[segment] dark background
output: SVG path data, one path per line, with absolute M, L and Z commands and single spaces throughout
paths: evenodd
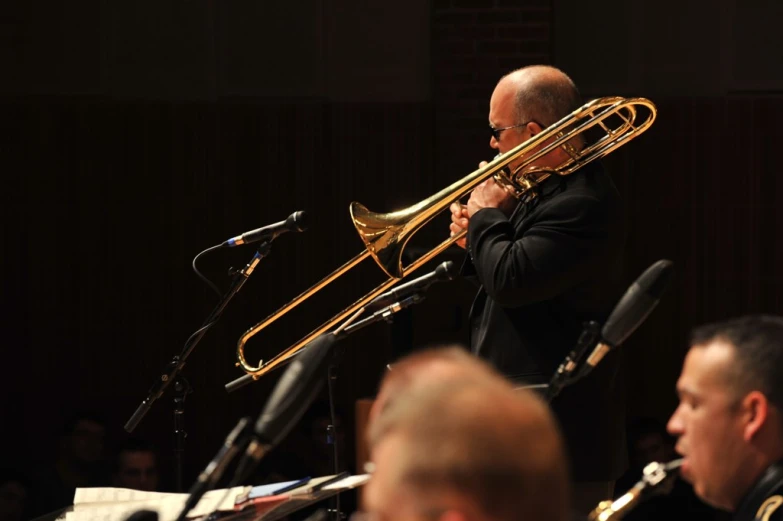
M 159 372 L 214 306 L 217 297 L 191 271 L 190 262 L 198 252 L 244 231 L 283 219 L 296 209 L 308 210 L 313 220 L 306 234 L 281 236 L 222 318 L 196 348 L 184 372 L 196 391 L 186 401 L 186 483 L 190 483 L 241 415 L 257 415 L 278 375 L 274 374 L 229 395 L 222 385 L 242 374 L 234 365 L 239 334 L 362 250 L 347 211 L 351 200 L 383 213 L 413 204 L 473 170 L 479 161 L 492 158 L 487 126 L 488 99 L 499 76 L 525 64 L 552 63 L 570 74 L 587 97 L 618 95 L 650 97 L 659 107 L 658 121 L 646 134 L 605 160 L 626 203 L 630 229 L 625 276 L 629 284 L 648 266 L 662 257 L 674 260 L 676 276 L 660 305 L 624 346 L 630 362 L 629 415 L 666 418 L 675 407 L 674 386 L 691 326 L 750 312 L 782 313 L 781 280 L 779 149 L 783 111 L 783 4 L 777 1 L 732 1 L 402 0 L 394 3 L 308 0 L 288 3 L 241 0 L 179 0 L 124 3 L 88 0 L 80 2 L 21 2 L 5 6 L 0 16 L 3 244 L 2 262 L 3 344 L 0 457 L 10 463 L 50 457 L 56 432 L 70 410 L 87 407 L 104 411 L 116 438 Z M 378 268 L 370 262 L 250 341 L 247 352 L 251 360 L 277 353 L 384 280 Z M 406 335 L 405 321 L 395 329 L 380 323 L 347 339 L 336 389 L 350 444 L 355 400 L 373 395 L 383 367 L 400 353 L 391 333 Z M 467 340 L 464 320 L 474 289 L 460 281 L 434 287 L 412 315 L 414 346 Z M 169 469 L 173 425 L 171 393 L 157 402 L 136 432 L 161 446 Z M 203 259 L 203 271 L 225 289 L 227 268 L 244 266 L 254 251 L 249 247 L 217 252 Z M 448 235 L 445 215 L 416 236 L 416 245 L 429 246 Z M 438 260 L 462 257 L 455 248 Z

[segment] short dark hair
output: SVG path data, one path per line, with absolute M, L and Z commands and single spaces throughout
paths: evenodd
M 65 436 L 73 434 L 80 422 L 84 421 L 94 423 L 105 428 L 107 424 L 106 420 L 103 414 L 93 410 L 84 409 L 82 410 L 77 410 L 69 414 L 64 420 L 61 434 Z
M 142 438 L 134 437 L 129 437 L 117 446 L 117 454 L 124 452 L 151 452 L 156 453 L 158 448 L 152 443 Z
M 119 468 L 121 455 L 125 453 L 142 452 L 148 452 L 153 454 L 157 461 L 158 455 L 158 450 L 154 444 L 142 438 L 134 437 L 129 437 L 116 447 L 115 456 L 113 463 L 113 470 L 116 472 Z
M 724 341 L 733 347 L 737 364 L 736 371 L 739 376 L 735 380 L 740 388 L 734 390 L 741 392 L 748 392 L 753 389 L 759 389 L 774 406 L 783 412 L 783 338 L 783 317 L 767 315 L 749 315 L 720 322 L 704 325 L 694 329 L 691 335 L 690 346 L 703 346 L 715 341 Z

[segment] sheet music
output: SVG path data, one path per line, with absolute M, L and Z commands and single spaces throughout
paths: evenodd
M 370 474 L 363 474 L 361 475 L 349 476 L 344 479 L 326 486 L 322 490 L 342 489 L 344 488 L 348 489 L 365 484 L 370 478 Z
M 99 488 L 97 489 L 78 489 L 75 498 L 74 511 L 66 514 L 65 521 L 123 521 L 131 514 L 141 509 L 158 511 L 159 521 L 175 521 L 185 504 L 188 494 L 146 492 L 124 489 Z M 231 489 L 212 490 L 206 493 L 187 517 L 191 518 L 202 517 L 216 510 L 233 512 L 236 498 L 240 495 L 247 493 L 250 487 L 235 487 Z
M 73 511 L 65 513 L 64 521 L 124 521 L 132 514 L 142 509 L 157 511 L 159 521 L 176 521 L 188 497 L 187 493 L 171 493 L 149 492 L 119 488 L 104 487 L 76 489 Z M 197 505 L 187 516 L 192 519 L 205 516 L 215 511 L 234 511 L 236 500 L 242 496 L 246 500 L 253 487 L 245 486 L 210 491 L 205 494 Z M 277 502 L 286 502 L 300 495 L 310 495 L 314 486 L 331 479 L 336 476 L 324 476 L 310 480 L 307 484 L 277 496 Z M 349 476 L 323 487 L 322 491 L 348 489 L 363 485 L 370 479 L 369 473 L 355 476 Z M 284 482 L 269 486 L 272 490 L 288 483 Z M 267 498 L 256 498 L 253 502 L 262 502 L 273 497 Z
M 264 485 L 255 486 L 250 490 L 248 499 L 253 499 L 261 497 L 270 496 L 275 495 L 276 492 L 282 489 L 298 483 L 298 479 L 297 480 L 289 481 Z
M 92 487 L 88 488 L 77 488 L 74 498 L 74 505 L 102 503 L 110 503 L 132 501 L 157 500 L 183 495 L 179 494 L 158 492 L 150 492 L 124 488 L 102 487 Z

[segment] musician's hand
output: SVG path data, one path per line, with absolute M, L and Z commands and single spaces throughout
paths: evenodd
M 517 202 L 515 198 L 498 184 L 494 179 L 490 178 L 476 187 L 472 192 L 467 204 L 468 218 L 472 217 L 479 210 L 485 208 L 499 208 L 506 216 L 510 216 Z
M 450 225 L 450 238 L 467 229 L 469 221 L 467 207 L 455 201 L 450 207 L 452 223 Z M 466 248 L 466 238 L 464 237 L 454 243 L 464 249 Z

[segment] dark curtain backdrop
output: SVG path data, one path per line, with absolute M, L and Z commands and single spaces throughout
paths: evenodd
M 187 81 L 209 65 L 209 43 L 193 38 L 193 48 L 173 47 L 188 56 L 204 54 L 206 62 L 186 60 L 181 76 L 169 68 L 177 59 L 156 56 L 156 46 L 142 47 L 172 97 L 130 96 L 126 92 L 86 93 L 82 83 L 102 86 L 81 69 L 55 68 L 91 47 L 88 33 L 67 41 L 58 56 L 31 42 L 64 25 L 51 12 L 36 31 L 19 29 L 6 35 L 26 47 L 3 58 L 27 73 L 27 82 L 16 78 L 1 101 L 3 244 L 2 262 L 3 342 L 1 458 L 12 463 L 49 457 L 64 416 L 76 407 L 103 410 L 117 436 L 159 372 L 211 310 L 217 298 L 191 271 L 191 259 L 201 250 L 247 230 L 284 219 L 294 210 L 307 209 L 313 221 L 307 233 L 282 235 L 225 314 L 192 354 L 184 372 L 196 391 L 186 401 L 186 482 L 200 470 L 241 414 L 256 415 L 278 375 L 272 375 L 229 395 L 222 385 L 243 374 L 234 367 L 236 339 L 247 328 L 362 250 L 347 211 L 354 199 L 379 212 L 412 205 L 474 169 L 479 160 L 490 158 L 485 109 L 454 112 L 459 96 L 444 104 L 438 97 L 449 85 L 408 89 L 398 101 L 389 101 L 388 89 L 375 99 L 340 101 L 299 90 L 296 96 L 198 96 L 218 86 Z M 659 107 L 659 119 L 648 133 L 605 160 L 625 200 L 630 227 L 625 277 L 628 284 L 661 257 L 674 260 L 675 278 L 657 309 L 626 343 L 630 414 L 668 417 L 675 405 L 674 386 L 691 326 L 748 312 L 781 312 L 781 222 L 778 147 L 782 140 L 783 97 L 774 94 L 655 96 L 640 88 L 630 94 L 650 95 Z M 337 378 L 338 402 L 346 415 L 350 443 L 354 401 L 373 394 L 384 365 L 396 356 L 400 338 L 418 345 L 467 340 L 464 319 L 474 290 L 461 281 L 432 288 L 426 300 L 395 326 L 379 324 L 348 338 Z M 364 267 L 249 343 L 250 360 L 276 353 L 382 281 L 380 270 L 368 260 Z M 72 30 L 108 18 L 125 30 L 100 32 L 104 43 L 94 60 L 134 50 L 123 13 L 88 16 L 87 9 L 60 12 Z M 170 392 L 158 401 L 137 432 L 156 441 L 170 460 L 173 424 Z M 228 267 L 240 267 L 252 257 L 253 247 L 217 251 L 202 260 L 203 272 L 225 289 Z M 417 246 L 429 246 L 448 234 L 445 215 L 416 238 Z M 47 77 L 35 64 L 74 79 L 46 92 Z M 466 93 L 485 100 L 494 82 L 485 82 Z M 496 79 L 507 69 L 488 62 L 482 71 Z M 253 60 L 250 52 L 237 57 L 236 73 Z M 306 55 L 307 45 L 277 46 Z M 32 8 L 19 9 L 18 19 L 34 16 Z M 285 59 L 278 64 L 289 74 L 297 70 Z M 200 24 L 209 11 L 189 13 Z M 254 38 L 250 29 L 231 38 Z M 443 258 L 460 259 L 459 251 L 450 251 Z M 176 96 L 178 85 L 193 96 Z M 181 21 L 178 12 L 162 14 Z
M 306 234 L 283 234 L 189 359 L 184 372 L 196 391 L 186 400 L 187 451 L 200 466 L 240 414 L 258 414 L 277 373 L 229 395 L 222 385 L 244 373 L 234 367 L 236 342 L 241 333 L 362 250 L 347 209 L 353 199 L 379 211 L 411 203 L 435 190 L 429 105 L 339 105 L 314 102 L 188 104 L 115 102 L 48 98 L 19 100 L 3 106 L 18 146 L 6 178 L 3 258 L 7 362 L 3 382 L 4 439 L 6 448 L 43 446 L 72 408 L 88 407 L 104 411 L 117 432 L 142 400 L 155 377 L 217 303 L 217 297 L 196 277 L 189 263 L 198 252 L 250 229 L 281 220 L 295 210 L 308 210 L 312 222 Z M 369 260 L 247 344 L 249 360 L 274 355 L 383 281 L 380 269 Z M 347 338 L 337 383 L 341 408 L 350 415 L 354 399 L 373 394 L 381 370 L 392 357 L 389 328 L 381 323 Z M 242 268 L 254 254 L 253 246 L 210 253 L 201 263 L 202 271 L 223 289 L 229 287 L 228 267 Z M 170 394 L 158 401 L 137 432 L 170 447 L 172 402 Z
M 438 172 L 433 142 L 431 105 L 356 106 L 292 103 L 277 105 L 237 103 L 201 104 L 122 103 L 41 99 L 23 100 L 2 107 L 16 139 L 12 164 L 5 168 L 3 284 L 5 320 L 3 398 L 5 449 L 40 447 L 70 408 L 89 405 L 105 411 L 118 430 L 142 399 L 154 377 L 211 309 L 217 299 L 193 273 L 189 263 L 196 253 L 245 230 L 280 220 L 296 209 L 307 209 L 314 219 L 307 233 L 282 235 L 225 314 L 193 353 L 185 371 L 196 391 L 187 401 L 188 451 L 196 459 L 214 448 L 238 415 L 257 412 L 275 376 L 228 395 L 221 386 L 241 373 L 233 367 L 235 343 L 240 333 L 361 250 L 346 209 L 353 199 L 380 211 L 407 206 L 471 170 L 470 159 L 482 156 L 481 146 L 461 154 L 467 167 L 463 172 Z M 690 326 L 747 312 L 781 312 L 781 185 L 777 176 L 776 145 L 783 137 L 774 122 L 783 116 L 783 99 L 737 97 L 729 99 L 659 99 L 659 119 L 648 133 L 605 160 L 626 202 L 631 229 L 626 277 L 630 284 L 653 261 L 664 257 L 675 261 L 675 279 L 658 308 L 624 346 L 631 364 L 630 403 L 635 412 L 665 416 L 674 406 L 673 388 Z M 247 350 L 251 359 L 277 352 L 383 280 L 378 269 L 371 262 L 277 327 L 252 339 Z M 384 364 L 392 359 L 390 328 L 381 324 L 350 337 L 339 373 L 339 396 L 349 412 L 354 399 L 372 394 Z M 473 293 L 467 282 L 440 286 L 414 311 L 416 343 L 465 340 L 463 319 Z M 203 271 L 224 289 L 228 283 L 227 268 L 244 266 L 254 251 L 251 247 L 219 251 L 203 259 Z M 171 404 L 168 396 L 158 402 L 138 431 L 168 445 Z M 446 223 L 435 222 L 426 238 L 436 240 Z

